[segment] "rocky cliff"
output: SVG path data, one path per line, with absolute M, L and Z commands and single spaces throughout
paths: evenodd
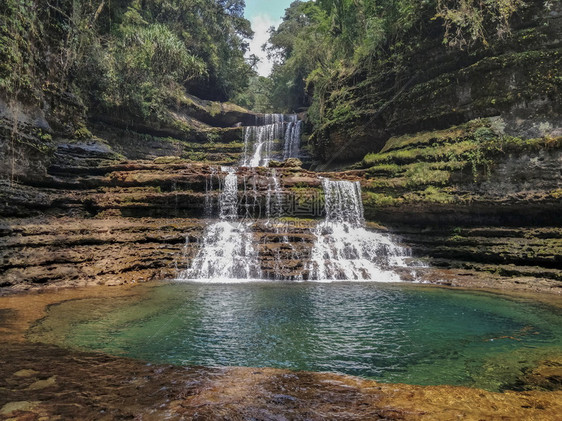
M 558 2 L 529 1 L 514 20 L 511 37 L 491 40 L 489 45 L 462 50 L 448 48 L 443 42 L 443 29 L 439 20 L 433 19 L 411 33 L 407 45 L 393 45 L 390 53 L 374 59 L 373 63 L 343 69 L 332 81 L 332 88 L 321 101 L 321 114 L 314 132 L 315 151 L 329 163 L 348 162 L 360 159 L 367 153 L 380 151 L 390 137 L 426 130 L 442 129 L 481 117 L 501 117 L 507 134 L 524 138 L 547 136 L 560 136 L 562 107 L 561 101 L 562 5 Z
M 447 284 L 556 291 L 562 279 L 561 262 L 562 232 L 559 227 L 560 149 L 555 141 L 548 148 L 538 141 L 532 148 L 515 144 L 500 150 L 486 147 L 476 164 L 470 160 L 472 148 L 484 146 L 472 138 L 474 132 L 488 130 L 489 142 L 498 142 L 488 121 L 479 121 L 448 130 L 391 139 L 380 154 L 368 155 L 354 170 L 319 173 L 292 167 L 275 169 L 284 203 L 283 218 L 270 219 L 267 214 L 268 204 L 272 199 L 272 170 L 263 168 L 238 169 L 239 201 L 254 222 L 253 229 L 263 275 L 269 279 L 307 277 L 307 265 L 314 240 L 311 230 L 323 215 L 321 177 L 361 181 L 366 216 L 374 229 L 389 231 L 405 245 L 412 248 L 415 256 L 429 262 L 432 268 L 420 272 L 423 280 Z M 114 151 L 120 144 L 126 150 L 129 138 L 115 136 L 113 146 L 98 139 L 59 144 L 44 176 L 3 184 L 1 212 L 4 218 L 0 232 L 2 251 L 0 274 L 4 291 L 41 287 L 95 284 L 117 284 L 171 278 L 187 267 L 197 252 L 208 218 L 218 215 L 217 199 L 226 174 L 220 167 L 226 155 L 218 153 L 219 161 L 202 163 L 172 156 L 130 161 Z M 458 149 L 456 156 L 446 149 Z M 412 279 L 407 270 L 403 279 Z M 163 139 L 151 138 L 157 145 Z M 419 161 L 419 153 L 427 158 Z
M 562 279 L 562 173 L 560 88 L 560 5 L 555 3 L 548 12 L 530 7 L 527 20 L 518 22 L 512 39 L 489 49 L 468 54 L 449 51 L 430 38 L 411 53 L 406 70 L 398 75 L 393 68 L 376 75 L 352 74 L 335 80 L 346 89 L 334 91 L 327 102 L 328 112 L 342 108 L 356 110 L 344 119 L 329 120 L 313 134 L 319 159 L 315 172 L 292 166 L 276 168 L 280 191 L 289 204 L 281 219 L 269 222 L 264 212 L 271 197 L 272 171 L 262 168 L 238 170 L 239 200 L 255 221 L 254 233 L 264 277 L 307 277 L 306 268 L 313 242 L 311 229 L 322 215 L 321 177 L 361 181 L 366 217 L 372 228 L 390 232 L 433 268 L 424 272 L 424 280 L 446 284 L 559 291 Z M 60 94 L 55 107 L 36 107 L 4 98 L 0 105 L 0 286 L 4 292 L 52 285 L 115 284 L 175 277 L 196 255 L 212 202 L 218 197 L 225 174 L 220 165 L 237 165 L 243 152 L 243 126 L 255 124 L 261 116 L 230 104 L 201 100 L 188 94 L 168 106 L 165 118 L 144 120 L 122 111 L 85 115 L 64 125 L 60 117 L 78 109 L 71 96 Z M 353 162 L 341 171 L 326 172 L 337 161 Z

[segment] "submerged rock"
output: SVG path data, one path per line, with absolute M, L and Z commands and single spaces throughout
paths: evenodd
M 141 361 L 83 352 L 64 350 L 50 345 L 15 343 L 4 343 L 0 370 L 0 386 L 3 391 L 0 401 L 1 415 L 73 419 L 121 419 L 125 418 L 160 419 L 270 419 L 281 417 L 296 420 L 317 420 L 343 418 L 347 420 L 401 420 L 448 420 L 452 418 L 475 419 L 530 419 L 555 420 L 562 411 L 562 392 L 491 393 L 483 390 L 449 386 L 433 386 L 429 387 L 379 383 L 354 377 L 327 373 L 295 372 L 266 368 L 215 368 L 148 365 Z M 44 376 L 57 377 L 58 381 L 47 389 L 21 391 L 27 383 L 25 379 L 8 383 L 9 373 L 30 366 Z

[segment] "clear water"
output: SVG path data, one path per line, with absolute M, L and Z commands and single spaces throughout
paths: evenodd
M 338 372 L 367 377 L 381 381 L 428 385 L 444 384 L 463 385 L 499 390 L 512 384 L 524 369 L 548 354 L 559 353 L 562 349 L 562 315 L 559 310 L 537 304 L 506 299 L 496 295 L 383 284 L 350 283 L 289 283 L 275 282 L 220 285 L 183 283 L 166 284 L 152 289 L 142 300 L 119 300 L 95 299 L 66 302 L 51 308 L 49 315 L 31 331 L 31 339 L 55 342 L 68 346 L 133 357 L 159 363 L 214 366 L 264 366 L 304 370 Z

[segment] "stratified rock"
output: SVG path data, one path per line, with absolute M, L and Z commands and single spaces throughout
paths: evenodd
M 427 23 L 409 39 L 408 49 L 402 49 L 389 59 L 373 57 L 375 63 L 368 66 L 357 65 L 352 70 L 346 67 L 332 77 L 331 88 L 325 94 L 322 118 L 313 135 L 316 153 L 324 161 L 344 163 L 360 159 L 367 153 L 381 151 L 389 137 L 426 130 L 438 130 L 479 118 L 501 116 L 506 134 L 528 138 L 547 136 L 560 136 L 562 108 L 560 80 L 553 76 L 562 66 L 560 43 L 562 36 L 562 6 L 560 2 L 545 3 L 541 0 L 528 1 L 518 17 L 512 20 L 513 32 L 510 37 L 492 42 L 489 46 L 461 51 L 447 47 L 443 42 L 442 22 L 437 19 Z

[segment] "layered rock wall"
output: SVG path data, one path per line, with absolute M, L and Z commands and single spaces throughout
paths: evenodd
M 562 5 L 558 2 L 530 1 L 514 21 L 512 35 L 502 40 L 495 40 L 485 48 L 474 48 L 464 51 L 447 48 L 444 44 L 441 23 L 436 21 L 413 33 L 408 47 L 402 50 L 396 46 L 397 53 L 387 59 L 375 59 L 375 72 L 368 66 L 357 66 L 354 71 L 343 71 L 333 82 L 334 88 L 323 101 L 321 122 L 315 129 L 314 137 L 318 155 L 331 164 L 361 159 L 367 152 L 379 152 L 390 137 L 424 130 L 442 129 L 477 118 L 499 116 L 504 119 L 506 132 L 512 135 L 528 138 L 544 136 L 559 136 L 562 132 L 561 74 L 562 62 Z

